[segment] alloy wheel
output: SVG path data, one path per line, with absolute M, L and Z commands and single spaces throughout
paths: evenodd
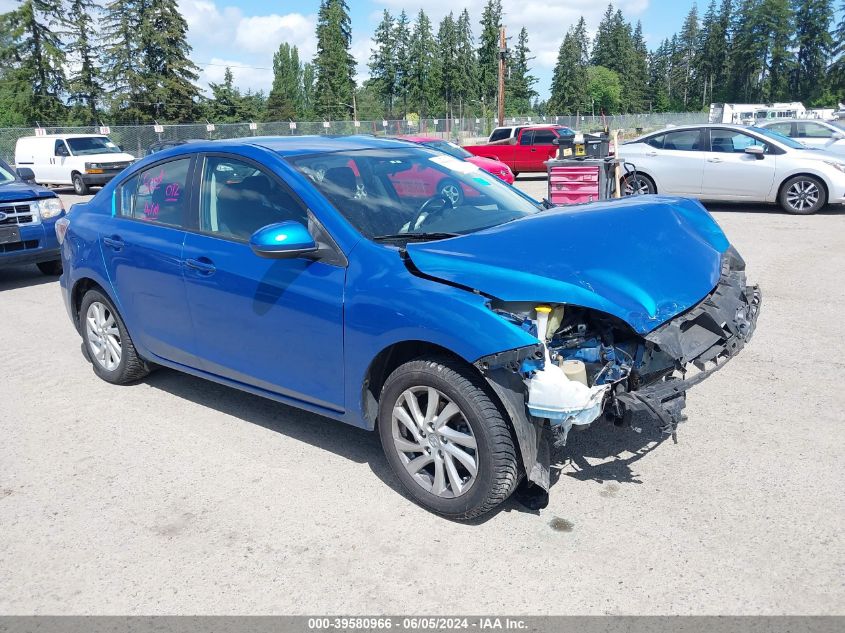
M 425 386 L 408 388 L 397 399 L 392 412 L 392 433 L 393 443 L 403 465 L 414 481 L 425 490 L 439 497 L 452 498 L 465 494 L 475 482 L 478 474 L 478 454 L 476 438 L 469 424 L 457 404 L 437 389 Z
M 120 332 L 113 313 L 107 306 L 100 302 L 95 301 L 88 307 L 85 320 L 86 338 L 92 356 L 97 364 L 107 371 L 113 371 L 119 366 L 122 355 L 122 345 Z
M 452 203 L 453 207 L 458 205 L 461 200 L 462 193 L 459 188 L 459 186 L 455 184 L 450 183 L 443 186 L 440 191 L 441 195 L 445 196 Z
M 786 196 L 787 204 L 793 209 L 797 211 L 805 211 L 815 206 L 819 202 L 820 192 L 818 186 L 814 182 L 806 180 L 799 180 L 792 184 L 787 191 Z
M 645 195 L 650 193 L 650 187 L 648 182 L 643 178 L 637 177 L 636 179 L 632 178 L 629 178 L 624 181 L 623 192 L 623 196 L 638 195 Z

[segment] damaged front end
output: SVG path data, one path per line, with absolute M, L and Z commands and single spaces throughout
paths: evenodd
M 632 426 L 635 413 L 647 413 L 663 433 L 674 434 L 684 415 L 686 391 L 717 370 L 740 351 L 753 334 L 762 301 L 758 286 L 746 286 L 745 263 L 731 246 L 722 254 L 721 275 L 715 288 L 697 304 L 666 321 L 646 334 L 639 334 L 620 318 L 589 309 L 567 305 L 539 305 L 526 302 L 490 302 L 491 309 L 538 337 L 538 345 L 484 357 L 476 362 L 512 418 L 528 480 L 548 491 L 551 444 L 563 445 L 571 428 L 585 428 L 603 415 L 618 424 Z

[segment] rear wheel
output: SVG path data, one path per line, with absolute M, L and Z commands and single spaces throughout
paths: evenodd
M 815 213 L 824 207 L 827 201 L 826 191 L 822 182 L 816 177 L 800 175 L 787 180 L 783 185 L 779 197 L 779 201 L 783 209 L 789 213 L 806 215 Z
M 150 372 L 147 364 L 138 356 L 131 339 L 119 314 L 109 299 L 102 293 L 97 290 L 89 290 L 82 299 L 79 318 L 86 354 L 91 362 L 95 373 L 105 381 L 116 384 L 124 384 L 136 381 L 146 376 Z
M 456 360 L 444 357 L 413 360 L 397 368 L 386 381 L 379 403 L 379 435 L 389 464 L 409 495 L 426 509 L 453 519 L 471 519 L 492 510 L 510 496 L 517 484 L 518 472 L 516 452 L 508 424 L 486 391 L 482 378 Z
M 650 178 L 642 174 L 637 173 L 635 174 L 629 174 L 623 177 L 621 182 L 622 196 L 639 195 L 653 194 L 656 193 L 656 186 Z
M 42 262 L 37 263 L 37 266 L 41 273 L 48 276 L 56 276 L 61 275 L 62 271 L 62 264 L 60 260 L 52 260 L 54 261 Z
M 72 177 L 72 181 L 75 193 L 78 195 L 87 195 L 89 192 L 89 187 L 84 181 L 80 173 L 74 173 Z

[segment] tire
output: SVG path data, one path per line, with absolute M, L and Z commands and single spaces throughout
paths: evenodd
M 75 172 L 72 176 L 72 181 L 74 190 L 77 195 L 87 195 L 90 190 L 87 184 L 83 180 L 81 174 Z
M 656 193 L 656 187 L 654 183 L 649 177 L 639 173 L 629 174 L 623 177 L 621 181 L 621 195 L 624 197 L 632 195 L 644 195 Z
M 825 206 L 827 202 L 827 193 L 823 183 L 816 177 L 800 175 L 789 179 L 783 183 L 779 196 L 779 202 L 782 208 L 788 213 L 802 215 L 814 214 Z
M 61 275 L 62 271 L 62 264 L 61 260 L 51 260 L 53 261 L 41 262 L 36 264 L 41 273 L 47 276 L 56 276 Z
M 512 171 L 514 178 L 515 179 L 517 178 L 520 172 L 516 171 Z
M 445 197 L 451 201 L 453 208 L 460 206 L 464 200 L 464 195 L 462 187 L 458 182 L 452 179 L 446 179 L 438 184 L 438 194 Z
M 489 512 L 508 498 L 517 486 L 519 469 L 516 450 L 509 426 L 500 410 L 488 395 L 483 379 L 470 368 L 449 357 L 418 358 L 398 367 L 387 379 L 380 398 L 378 424 L 380 438 L 388 463 L 410 497 L 426 509 L 451 519 L 468 520 Z M 438 420 L 448 409 L 452 414 L 438 426 Z M 415 416 L 411 401 L 416 399 L 419 417 Z M 437 405 L 428 409 L 433 397 Z
M 80 331 L 83 338 L 83 345 L 87 358 L 92 364 L 95 373 L 105 381 L 115 384 L 125 384 L 137 381 L 149 374 L 149 367 L 138 355 L 122 319 L 110 300 L 100 291 L 91 289 L 85 294 L 81 303 L 79 315 Z M 115 339 L 119 350 L 119 358 L 115 359 L 114 349 Z M 107 343 L 106 338 L 112 339 Z

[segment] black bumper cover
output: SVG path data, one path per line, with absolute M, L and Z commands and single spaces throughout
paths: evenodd
M 676 370 L 672 376 L 632 391 L 619 390 L 613 395 L 627 417 L 635 412 L 649 413 L 665 433 L 673 433 L 683 418 L 686 391 L 711 375 L 737 354 L 751 338 L 755 330 L 762 299 L 759 286 L 747 286 L 743 262 L 738 255 L 727 253 L 721 277 L 715 289 L 698 305 L 648 334 L 645 339 L 676 360 Z

